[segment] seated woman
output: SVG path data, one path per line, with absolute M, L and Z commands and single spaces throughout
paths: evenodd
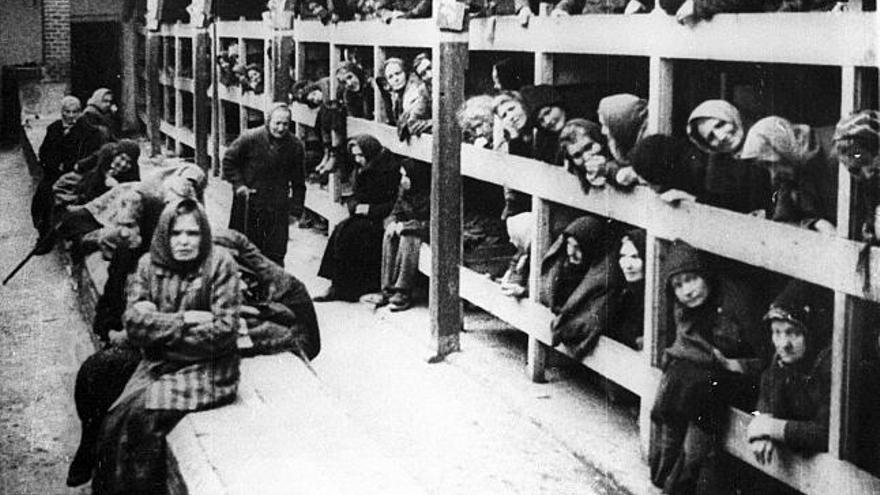
M 382 66 L 382 77 L 378 78 L 376 82 L 382 97 L 383 102 L 388 125 L 397 126 L 403 110 L 404 93 L 407 86 L 409 76 L 404 63 L 400 58 L 393 57 L 387 59 Z
M 616 312 L 616 307 L 623 285 L 621 273 L 617 266 L 617 254 L 614 250 L 614 228 L 607 219 L 590 214 L 573 221 L 549 249 L 542 262 L 541 269 L 542 284 L 541 301 L 551 309 L 555 316 L 551 326 L 553 336 L 552 345 L 565 344 L 577 360 L 581 360 L 592 351 L 601 335 L 607 332 Z
M 598 118 L 602 134 L 606 137 L 608 148 L 614 160 L 607 165 L 607 178 L 613 184 L 624 187 L 633 186 L 639 178 L 630 166 L 631 153 L 637 143 L 644 135 L 647 125 L 647 101 L 630 94 L 617 94 L 601 99 L 597 109 Z
M 413 59 L 413 70 L 408 80 L 402 96 L 401 113 L 397 119 L 398 137 L 403 141 L 408 141 L 411 136 L 419 136 L 423 133 L 430 133 L 432 126 L 432 104 L 431 85 L 432 71 L 430 57 L 424 53 L 420 53 Z
M 633 229 L 626 232 L 621 239 L 618 254 L 618 264 L 625 283 L 619 295 L 617 317 L 609 329 L 608 336 L 636 350 L 642 350 L 644 329 L 645 269 L 645 262 L 646 242 L 645 231 L 640 229 Z
M 566 123 L 560 134 L 559 141 L 560 152 L 563 156 L 563 163 L 566 170 L 575 175 L 578 179 L 584 192 L 589 193 L 591 187 L 604 187 L 607 182 L 607 167 L 609 158 L 604 151 L 603 144 L 604 140 L 599 125 L 585 119 L 572 119 Z
M 733 105 L 724 100 L 706 100 L 696 107 L 689 116 L 686 131 L 690 142 L 695 149 L 685 150 L 681 160 L 687 162 L 696 162 L 691 166 L 703 169 L 704 192 L 703 199 L 706 204 L 743 213 L 754 213 L 769 209 L 772 194 L 769 175 L 767 171 L 737 156 L 742 149 L 746 134 L 740 113 Z
M 367 75 L 363 67 L 355 62 L 346 61 L 341 63 L 334 74 L 339 84 L 336 99 L 342 102 L 348 116 L 367 119 L 372 119 L 374 109 L 372 81 Z
M 428 240 L 430 208 L 430 165 L 423 163 L 417 163 L 406 159 L 400 169 L 401 176 L 398 196 L 391 213 L 385 220 L 385 228 L 382 245 L 381 292 L 368 300 L 377 307 L 390 304 L 390 311 L 404 311 L 412 305 L 412 292 L 419 274 L 418 263 L 421 243 Z
M 803 452 L 821 452 L 827 450 L 830 406 L 831 358 L 829 343 L 831 316 L 828 296 L 824 305 L 819 302 L 819 297 L 825 293 L 830 296 L 830 292 L 800 281 L 794 281 L 774 300 L 763 320 L 768 322 L 775 352 L 769 366 L 761 375 L 759 398 L 754 417 L 748 428 L 748 441 L 757 461 L 761 464 L 772 463 L 775 451 L 781 446 Z
M 836 217 L 838 160 L 830 154 L 831 140 L 830 129 L 814 129 L 804 124 L 793 124 L 782 117 L 772 116 L 757 121 L 749 130 L 740 156 L 745 160 L 755 160 L 757 164 L 769 170 L 772 188 L 772 210 L 768 216 L 774 221 L 789 223 L 830 235 L 834 235 L 836 230 L 832 222 Z
M 66 207 L 82 205 L 100 196 L 118 184 L 140 180 L 138 161 L 140 154 L 140 148 L 136 141 L 124 139 L 118 142 L 108 143 L 102 146 L 94 155 L 93 159 L 87 158 L 76 164 L 75 171 L 62 175 L 54 185 L 55 203 L 57 207 Z M 86 165 L 86 162 L 94 162 L 94 166 Z M 84 170 L 83 166 L 90 167 Z
M 111 408 L 101 427 L 98 439 L 96 468 L 92 484 L 95 495 L 125 493 L 166 493 L 166 436 L 188 412 L 220 406 L 235 399 L 239 376 L 239 356 L 236 345 L 240 296 L 236 266 L 230 254 L 221 248 L 212 248 L 210 227 L 205 213 L 195 201 L 185 200 L 165 208 L 161 216 L 148 254 L 141 259 L 128 287 L 128 306 L 123 319 L 129 342 L 142 350 L 142 359 L 122 394 Z
M 717 493 L 723 482 L 714 478 L 718 475 L 713 465 L 718 444 L 717 438 L 726 407 L 732 405 L 747 408 L 754 402 L 751 393 L 763 364 L 765 341 L 756 331 L 758 318 L 751 295 L 741 283 L 719 275 L 701 253 L 685 243 L 676 243 L 671 246 L 666 259 L 666 277 L 669 293 L 674 296 L 675 341 L 664 351 L 665 366 L 651 414 L 652 421 L 659 436 L 648 455 L 653 484 L 669 494 L 696 493 L 697 481 L 702 478 L 710 482 L 704 493 Z
M 378 291 L 382 254 L 383 221 L 391 211 L 395 202 L 400 181 L 399 160 L 375 138 L 368 135 L 357 135 L 348 141 L 348 152 L 355 167 L 353 185 L 353 194 L 347 202 L 351 216 L 336 226 L 330 236 L 319 268 L 318 275 L 331 281 L 331 285 L 327 292 L 314 298 L 318 302 L 335 300 L 356 301 L 364 294 Z

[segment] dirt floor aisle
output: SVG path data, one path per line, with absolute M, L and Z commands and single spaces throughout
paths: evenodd
M 37 494 L 44 495 L 64 493 L 89 494 L 89 488 L 75 490 L 65 487 L 67 467 L 79 439 L 79 425 L 73 401 L 73 384 L 79 363 L 93 351 L 86 327 L 77 309 L 71 278 L 56 253 L 32 260 L 8 285 L 0 288 L 0 494 L 18 495 Z M 0 150 L 0 271 L 3 278 L 32 246 L 36 238 L 29 214 L 30 200 L 34 184 L 20 149 Z

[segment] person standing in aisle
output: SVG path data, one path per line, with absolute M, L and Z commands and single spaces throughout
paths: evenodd
M 304 147 L 301 141 L 289 132 L 291 112 L 286 104 L 276 103 L 269 111 L 266 125 L 243 133 L 229 147 L 223 158 L 223 171 L 225 179 L 232 184 L 234 195 L 229 227 L 244 234 L 271 260 L 283 267 L 287 248 L 289 215 L 299 218 L 303 211 L 306 188 L 305 184 Z

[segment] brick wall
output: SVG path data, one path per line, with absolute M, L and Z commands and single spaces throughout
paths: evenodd
M 71 41 L 70 26 L 71 0 L 43 0 L 43 57 L 46 70 L 46 75 L 49 80 L 57 81 L 68 80 L 70 75 Z

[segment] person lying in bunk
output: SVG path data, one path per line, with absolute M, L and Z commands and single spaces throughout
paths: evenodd
M 431 91 L 432 69 L 430 56 L 425 53 L 420 53 L 413 59 L 413 68 L 402 95 L 401 112 L 397 119 L 398 137 L 407 143 L 412 136 L 418 137 L 423 133 L 430 133 L 432 126 L 432 98 Z
M 318 19 L 322 24 L 336 23 L 342 21 L 348 21 L 354 19 L 357 6 L 357 2 L 350 0 L 306 0 L 295 2 L 294 11 L 300 19 Z
M 742 149 L 746 133 L 740 113 L 733 105 L 724 100 L 707 100 L 698 105 L 690 114 L 686 128 L 687 135 L 692 146 L 683 158 L 689 161 L 698 161 L 705 174 L 705 202 L 711 205 L 743 213 L 755 214 L 761 216 L 770 208 L 772 194 L 769 173 L 762 168 L 737 156 Z
M 617 227 L 608 219 L 593 215 L 586 215 L 570 223 L 550 247 L 541 264 L 542 290 L 539 298 L 555 315 L 551 324 L 553 347 L 564 344 L 570 351 L 576 360 L 581 360 L 593 350 L 600 336 L 610 330 L 624 284 L 623 277 L 617 263 L 618 254 L 614 248 L 618 237 L 616 233 Z
M 552 17 L 559 17 L 582 14 L 609 14 L 632 13 L 645 11 L 642 5 L 630 7 L 628 0 L 560 0 L 554 7 L 550 14 Z M 631 9 L 638 9 L 633 12 Z
M 773 192 L 771 210 L 767 216 L 774 221 L 788 223 L 807 228 L 829 235 L 836 235 L 836 230 L 833 222 L 836 218 L 838 160 L 831 152 L 832 129 L 827 128 L 813 128 L 805 124 L 793 124 L 782 117 L 770 116 L 757 121 L 748 131 L 740 156 L 744 160 L 753 160 L 760 166 L 769 170 Z
M 704 203 L 708 195 L 705 188 L 706 176 L 705 163 L 696 158 L 692 148 L 681 139 L 661 134 L 656 134 L 645 137 L 635 146 L 631 155 L 631 165 L 640 178 L 666 202 L 674 204 L 686 199 Z
M 358 135 L 348 140 L 348 154 L 354 167 L 352 196 L 347 199 L 350 216 L 335 227 L 328 240 L 317 275 L 332 282 L 327 292 L 314 298 L 316 302 L 339 300 L 356 301 L 364 294 L 378 291 L 381 273 L 383 221 L 392 210 L 397 197 L 400 180 L 400 162 L 396 155 L 385 149 L 375 137 L 368 135 Z
M 138 161 L 140 154 L 140 148 L 137 142 L 129 139 L 124 139 L 117 142 L 107 143 L 96 152 L 80 161 L 74 166 L 74 170 L 63 175 L 53 185 L 56 206 L 64 208 L 82 205 L 98 197 L 120 183 L 139 181 L 140 175 Z
M 419 277 L 418 263 L 421 244 L 429 239 L 430 201 L 430 165 L 426 163 L 417 163 L 411 160 L 404 160 L 400 169 L 401 176 L 398 196 L 390 215 L 384 221 L 385 227 L 382 245 L 381 284 L 381 292 L 367 295 L 360 300 L 379 306 L 389 305 L 389 309 L 394 312 L 406 310 L 411 307 L 413 300 L 413 292 Z
M 625 283 L 621 290 L 616 304 L 617 308 L 617 316 L 612 324 L 608 327 L 607 336 L 636 350 L 641 350 L 643 345 L 644 323 L 645 273 L 646 233 L 641 229 L 632 229 L 625 232 L 620 239 L 617 261 Z
M 377 11 L 378 17 L 387 23 L 391 23 L 395 19 L 409 19 L 430 17 L 432 12 L 432 0 L 378 0 L 378 7 Z
M 462 237 L 464 263 L 470 267 L 476 266 L 469 260 L 484 261 L 488 251 L 503 251 L 509 244 L 505 226 L 500 217 L 504 207 L 503 192 L 501 186 L 468 177 L 462 175 L 462 212 L 463 216 Z M 459 110 L 457 116 L 462 133 L 462 141 L 480 148 L 493 149 L 493 128 L 494 124 L 493 97 L 486 95 L 469 97 Z M 501 273 L 492 273 L 493 277 L 503 275 L 503 269 Z
M 259 64 L 255 63 L 251 63 L 246 66 L 246 76 L 242 82 L 242 90 L 245 92 L 251 92 L 257 95 L 262 94 L 264 89 L 263 76 L 263 67 Z
M 554 165 L 562 165 L 562 160 L 559 149 L 559 143 L 560 133 L 565 125 L 567 118 L 566 106 L 561 95 L 551 85 L 539 85 L 537 86 L 525 86 L 520 91 L 523 101 L 528 108 L 529 116 L 529 121 L 533 123 L 534 130 L 533 150 L 531 156 L 535 159 Z
M 388 124 L 394 126 L 398 125 L 399 118 L 403 111 L 403 99 L 409 77 L 403 60 L 397 57 L 387 58 L 382 67 L 382 76 L 377 78 L 376 84 L 379 89 L 382 99 Z
M 356 62 L 346 61 L 340 64 L 334 75 L 338 81 L 337 100 L 341 101 L 348 116 L 373 120 L 374 110 L 372 80 L 362 66 Z
M 239 84 L 239 80 L 234 70 L 239 65 L 238 60 L 237 45 L 228 48 L 228 52 L 217 55 L 216 60 L 216 64 L 219 70 L 219 74 L 218 75 L 220 84 L 228 88 Z
M 715 263 L 692 247 L 682 242 L 671 245 L 666 260 L 665 272 L 668 289 L 674 300 L 675 341 L 664 352 L 664 370 L 651 414 L 652 422 L 659 435 L 658 440 L 652 444 L 649 459 L 652 483 L 670 495 L 699 493 L 716 494 L 725 486 L 713 464 L 717 461 L 718 438 L 727 407 L 733 405 L 747 410 L 754 402 L 758 374 L 763 368 L 762 356 L 766 356 L 766 335 L 757 332 L 759 315 L 755 308 L 754 298 L 743 284 L 714 270 Z
M 232 256 L 222 248 L 212 246 L 210 229 L 207 217 L 196 201 L 185 200 L 168 206 L 162 213 L 147 255 L 142 258 L 128 285 L 128 304 L 123 321 L 130 343 L 141 350 L 142 356 L 140 363 L 120 396 L 111 407 L 100 428 L 96 450 L 96 461 L 92 481 L 92 492 L 97 495 L 128 493 L 160 494 L 166 492 L 166 436 L 188 412 L 218 407 L 232 402 L 237 394 L 240 358 L 236 343 L 241 297 L 236 266 Z
M 759 397 L 754 416 L 748 427 L 748 441 L 756 460 L 761 464 L 772 464 L 780 447 L 804 453 L 825 452 L 828 447 L 831 375 L 830 332 L 833 294 L 828 290 L 795 279 L 774 300 L 764 318 L 767 323 L 775 351 L 769 366 L 761 376 Z
M 591 188 L 601 188 L 607 184 L 607 167 L 611 157 L 606 153 L 603 144 L 605 140 L 601 133 L 601 127 L 597 124 L 585 119 L 572 119 L 567 122 L 560 133 L 559 148 L 563 156 L 563 163 L 566 170 L 576 176 L 584 192 L 588 194 Z
M 875 211 L 880 201 L 880 112 L 873 110 L 862 110 L 843 117 L 837 125 L 833 137 L 835 154 L 839 159 L 841 165 L 845 167 L 853 179 L 858 190 L 856 194 L 861 199 L 857 213 L 856 225 L 861 225 L 861 239 L 872 245 L 878 245 L 878 232 L 874 229 Z
M 603 134 L 607 140 L 607 147 L 614 159 L 606 164 L 606 176 L 609 183 L 621 187 L 631 187 L 638 181 L 638 176 L 633 170 L 630 163 L 630 155 L 635 146 L 644 135 L 647 125 L 647 101 L 630 94 L 617 94 L 601 99 L 597 109 L 598 120 Z
M 701 21 L 711 19 L 715 14 L 730 13 L 783 12 L 838 11 L 845 9 L 846 2 L 834 0 L 698 0 L 660 0 L 660 7 L 670 15 L 674 15 L 680 24 L 691 26 Z M 653 8 L 653 1 L 649 0 L 650 6 L 645 2 L 646 7 Z

